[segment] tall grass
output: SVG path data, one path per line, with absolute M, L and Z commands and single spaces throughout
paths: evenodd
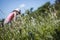
M 35 14 L 35 17 L 28 15 L 24 16 L 19 16 L 19 18 L 15 21 L 17 22 L 12 21 L 12 26 L 10 28 L 7 24 L 6 26 L 2 28 L 1 26 L 0 29 L 0 40 L 59 40 L 60 38 L 59 39 L 60 36 L 57 36 L 57 29 L 60 33 L 60 21 L 59 21 L 55 18 L 51 18 L 51 16 L 44 18 L 41 16 L 36 16 Z

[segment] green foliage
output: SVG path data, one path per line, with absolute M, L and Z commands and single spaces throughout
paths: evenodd
M 8 24 L 6 25 L 4 26 L 6 27 L 0 27 L 0 40 L 60 40 L 59 36 L 60 38 L 60 18 L 59 20 L 53 16 L 53 19 L 47 7 L 47 5 L 49 6 L 50 5 L 49 2 L 47 4 L 41 7 L 38 8 L 38 9 L 31 13 L 30 12 L 29 10 L 26 10 L 26 13 L 29 15 L 23 15 L 25 14 L 20 15 L 16 21 L 17 22 L 12 21 L 12 25 L 10 28 Z

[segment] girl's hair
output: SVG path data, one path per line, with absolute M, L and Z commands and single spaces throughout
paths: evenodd
M 16 13 L 21 14 L 21 9 L 20 11 L 14 10 L 11 12 L 18 12 Z

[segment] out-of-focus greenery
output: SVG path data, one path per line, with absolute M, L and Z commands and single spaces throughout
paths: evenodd
M 8 24 L 7 25 L 5 25 L 5 27 L 0 27 L 0 40 L 60 40 L 60 19 L 59 19 L 60 17 L 58 16 L 57 15 L 59 15 L 58 11 L 59 12 L 59 10 L 56 10 L 55 8 L 52 7 L 56 7 L 57 8 L 56 5 L 54 4 L 54 6 L 50 4 L 50 2 L 48 2 L 44 5 L 42 7 L 40 7 L 37 10 L 33 11 L 31 10 L 29 11 L 29 10 L 26 10 L 25 14 L 19 15 L 19 17 L 17 18 L 16 22 L 12 21 L 12 26 L 9 26 Z M 54 16 L 55 11 L 52 10 L 56 10 L 57 12 L 56 13 L 57 14 L 56 16 Z M 32 9 L 34 9 L 32 8 Z M 51 9 L 53 9 L 51 10 Z M 25 14 L 27 14 L 25 15 Z

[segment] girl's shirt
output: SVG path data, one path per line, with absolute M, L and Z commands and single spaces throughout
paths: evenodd
M 14 17 L 14 12 L 13 12 L 9 14 L 5 20 L 4 23 L 8 23 L 11 22 L 11 21 Z

